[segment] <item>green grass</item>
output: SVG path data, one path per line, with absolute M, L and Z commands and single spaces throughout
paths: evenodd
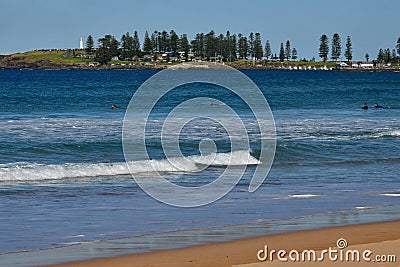
M 68 57 L 63 56 L 66 51 L 52 50 L 54 51 L 32 51 L 21 53 L 14 54 L 10 56 L 12 59 L 16 59 L 27 62 L 32 63 L 40 61 L 47 61 L 54 64 L 66 64 L 70 65 L 81 64 L 85 64 L 93 60 L 74 57 L 75 56 Z M 82 54 L 86 54 L 84 50 L 75 51 L 75 55 Z

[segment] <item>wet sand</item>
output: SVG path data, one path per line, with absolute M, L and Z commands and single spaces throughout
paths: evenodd
M 98 266 L 118 266 L 125 267 L 144 266 L 148 267 L 153 266 L 178 267 L 183 266 L 208 266 L 212 267 L 231 266 L 249 267 L 270 266 L 286 266 L 290 265 L 303 266 L 399 266 L 400 258 L 400 221 L 343 226 L 313 230 L 307 230 L 231 241 L 190 247 L 185 248 L 152 252 L 97 259 L 67 263 L 50 266 L 67 267 L 74 267 L 81 266 L 85 267 Z M 294 262 L 289 259 L 289 254 L 293 249 L 301 253 L 305 250 L 316 250 L 317 262 Z M 340 250 L 346 255 L 346 251 L 355 249 L 360 250 L 360 262 L 353 262 L 349 253 L 350 262 L 340 260 Z M 395 256 L 397 263 L 377 262 L 375 257 L 379 254 L 388 257 Z M 272 260 L 268 257 L 265 262 L 258 260 L 257 253 L 261 258 L 266 255 L 259 251 L 265 249 L 266 244 L 268 248 L 268 256 L 271 250 L 275 250 Z M 331 256 L 337 255 L 338 259 L 334 262 L 330 259 L 328 253 L 324 253 L 324 259 L 320 261 L 322 251 L 330 249 L 338 251 Z M 277 254 L 278 250 L 284 250 L 288 253 L 280 258 L 287 258 L 288 262 L 279 261 Z M 337 248 L 337 241 L 342 238 L 346 240 L 347 246 L 342 249 Z M 366 258 L 372 260 L 368 262 L 362 258 L 364 250 L 370 250 L 372 254 L 367 253 Z M 291 254 L 295 259 L 295 254 Z

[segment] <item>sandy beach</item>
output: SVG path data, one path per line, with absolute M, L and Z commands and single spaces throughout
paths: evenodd
M 212 267 L 225 266 L 255 267 L 262 266 L 285 266 L 293 264 L 299 266 L 398 266 L 400 247 L 400 220 L 388 222 L 354 225 L 336 227 L 312 230 L 299 231 L 281 234 L 202 245 L 186 248 L 112 257 L 54 265 L 59 267 L 92 266 L 175 266 L 208 266 Z M 304 250 L 315 250 L 316 260 L 308 261 L 307 254 L 302 261 L 301 256 Z M 268 254 L 266 260 L 262 261 L 257 258 L 265 258 L 265 251 L 266 245 Z M 299 262 L 294 262 L 296 255 L 295 250 L 299 253 Z M 281 253 L 278 259 L 278 250 L 284 250 L 286 254 Z M 359 252 L 359 262 L 355 250 Z M 271 254 L 272 249 L 276 252 Z

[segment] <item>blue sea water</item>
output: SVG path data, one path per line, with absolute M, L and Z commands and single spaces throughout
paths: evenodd
M 121 142 L 123 121 L 129 101 L 141 84 L 157 72 L 148 70 L 127 71 L 37 70 L 0 70 L 0 254 L 5 253 L 56 247 L 79 243 L 155 234 L 164 232 L 232 225 L 239 225 L 268 220 L 282 220 L 303 216 L 389 206 L 400 205 L 400 73 L 353 73 L 330 71 L 274 71 L 254 70 L 244 71 L 258 86 L 268 101 L 275 119 L 277 135 L 277 148 L 273 166 L 263 185 L 254 194 L 247 191 L 255 166 L 249 165 L 242 180 L 229 194 L 214 203 L 198 208 L 179 208 L 166 205 L 155 200 L 142 191 L 132 178 L 126 166 Z M 150 157 L 161 165 L 165 156 L 159 134 L 163 119 L 176 104 L 193 97 L 213 97 L 231 105 L 246 124 L 252 145 L 251 156 L 256 160 L 260 154 L 257 148 L 259 132 L 250 110 L 234 94 L 210 84 L 190 84 L 172 92 L 155 107 L 153 116 L 149 118 L 148 139 L 146 143 Z M 186 124 L 180 135 L 180 146 L 184 156 L 199 155 L 199 141 L 203 138 L 214 139 L 220 156 L 230 151 L 228 134 L 219 128 L 214 122 L 196 121 Z M 171 172 L 167 174 L 170 180 L 185 186 L 197 186 L 212 182 L 224 169 L 224 162 L 198 172 Z M 239 160 L 248 156 L 249 151 L 237 151 Z M 374 101 L 387 108 L 372 109 Z M 226 124 L 233 123 L 228 116 L 219 121 Z M 367 111 L 360 108 L 365 101 L 371 106 Z M 152 176 L 151 171 L 141 170 L 140 175 Z M 123 108 L 111 109 L 113 103 Z M 379 220 L 386 220 L 385 216 L 380 214 Z

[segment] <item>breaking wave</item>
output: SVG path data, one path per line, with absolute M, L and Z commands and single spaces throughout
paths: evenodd
M 28 163 L 14 163 L 0 164 L 0 182 L 23 181 L 58 180 L 70 178 L 98 177 L 109 176 L 130 175 L 129 168 L 133 174 L 149 173 L 156 172 L 194 172 L 202 170 L 201 165 L 214 166 L 255 165 L 260 163 L 257 159 L 250 155 L 250 152 L 246 150 L 240 150 L 227 153 L 214 153 L 203 156 L 190 156 L 182 158 L 176 158 L 156 160 L 149 160 L 125 162 L 105 163 L 76 163 L 54 164 L 50 165 L 46 164 Z

